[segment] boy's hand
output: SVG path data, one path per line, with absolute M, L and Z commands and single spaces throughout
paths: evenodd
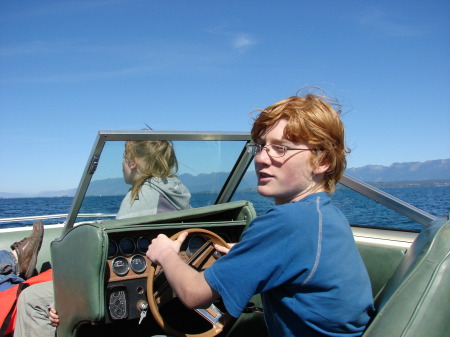
M 148 248 L 146 255 L 152 262 L 156 264 L 161 265 L 161 260 L 165 254 L 169 253 L 173 253 L 178 254 L 181 246 L 184 241 L 188 235 L 188 232 L 182 232 L 177 239 L 178 240 L 173 241 L 164 234 L 160 234 L 154 239 L 152 241 Z
M 227 248 L 223 246 L 218 244 L 214 244 L 214 248 L 219 252 L 223 254 L 227 254 L 232 247 L 233 245 L 234 247 L 235 243 L 229 243 L 230 248 Z

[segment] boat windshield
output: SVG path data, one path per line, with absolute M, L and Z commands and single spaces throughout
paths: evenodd
M 119 218 L 150 215 L 164 211 L 172 211 L 189 207 L 195 208 L 237 200 L 244 200 L 252 202 L 257 214 L 263 214 L 274 205 L 273 199 L 260 197 L 256 191 L 257 183 L 252 154 L 248 153 L 245 146 L 250 140 L 250 133 L 204 132 L 159 132 L 150 130 L 140 131 L 100 131 L 88 161 L 66 222 L 66 232 L 76 223 L 91 221 L 101 221 Z M 418 230 L 432 221 L 435 217 L 367 184 L 344 175 L 333 196 L 334 201 L 347 217 L 352 225 Z M 168 141 L 178 164 L 169 172 L 176 177 L 171 179 L 180 182 L 190 195 L 189 205 L 175 203 L 168 195 L 161 208 L 145 205 L 145 195 L 132 195 L 132 179 L 126 178 L 130 173 L 125 169 L 126 145 L 135 141 L 151 143 Z M 150 186 L 139 188 L 141 192 L 154 188 L 165 188 L 168 184 L 161 187 L 154 178 L 149 178 L 143 183 Z M 138 207 L 138 211 L 123 215 L 126 210 Z
M 250 154 L 245 151 L 245 146 L 249 139 L 248 133 L 222 133 L 216 134 L 203 132 L 198 134 L 162 133 L 146 131 L 136 133 L 100 132 L 100 133 L 89 160 L 68 218 L 68 222 L 100 221 L 119 218 L 150 215 L 162 211 L 172 211 L 189 207 L 196 208 L 234 200 L 238 198 L 251 201 L 256 189 L 256 180 Z M 127 161 L 133 163 L 131 146 L 138 143 L 142 145 L 139 151 L 149 151 L 138 155 L 143 157 L 134 161 L 139 163 L 130 174 Z M 169 175 L 168 179 L 154 178 L 152 171 L 161 169 L 154 166 L 154 161 L 161 161 L 160 165 L 172 165 L 169 173 L 166 168 L 164 173 Z M 132 183 L 137 175 L 148 177 L 138 189 L 140 193 L 132 195 Z M 168 148 L 173 152 L 173 156 L 176 160 L 176 165 L 169 164 Z M 157 196 L 163 194 L 163 199 L 149 201 L 155 198 L 155 192 Z M 186 194 L 190 194 L 190 200 L 186 201 Z M 153 204 L 162 203 L 159 208 Z M 250 172 L 246 171 L 250 165 Z M 238 193 L 233 198 L 234 192 Z

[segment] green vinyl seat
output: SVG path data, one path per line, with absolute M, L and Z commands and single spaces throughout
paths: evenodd
M 145 233 L 150 236 L 155 236 L 160 233 L 177 232 L 186 228 L 222 229 L 227 228 L 239 235 L 256 215 L 253 205 L 246 201 L 236 201 L 227 203 L 153 215 L 94 223 L 83 223 L 72 228 L 61 237 L 51 242 L 51 252 L 53 267 L 53 278 L 56 309 L 60 318 L 60 322 L 57 331 L 57 337 L 80 336 L 94 336 L 112 335 L 105 332 L 112 329 L 106 325 L 113 326 L 114 336 L 137 336 L 136 331 L 131 331 L 116 322 L 106 322 L 108 297 L 108 283 L 110 278 L 108 264 L 108 257 L 109 235 L 115 234 L 125 237 L 132 233 Z M 113 281 L 125 287 L 126 281 Z M 149 331 L 145 331 L 145 335 L 154 335 Z M 139 326 L 136 321 L 135 328 Z
M 392 276 L 375 301 L 376 314 L 363 336 L 368 337 L 437 337 L 450 336 L 450 227 L 449 214 L 444 217 L 436 220 L 421 232 L 408 250 Z

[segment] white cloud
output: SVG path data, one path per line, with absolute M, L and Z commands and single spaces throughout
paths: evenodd
M 233 48 L 239 50 L 239 51 L 243 51 L 247 49 L 251 46 L 257 43 L 256 42 L 256 41 L 246 34 L 241 33 L 234 37 L 232 44 Z

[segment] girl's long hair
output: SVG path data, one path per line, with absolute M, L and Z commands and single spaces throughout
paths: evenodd
M 176 176 L 178 169 L 178 164 L 173 147 L 171 142 L 165 141 L 127 141 L 125 145 L 125 151 L 124 155 L 125 159 L 136 163 L 138 176 L 131 189 L 132 193 L 132 203 L 136 198 L 141 188 L 145 181 L 151 177 L 164 178 Z

